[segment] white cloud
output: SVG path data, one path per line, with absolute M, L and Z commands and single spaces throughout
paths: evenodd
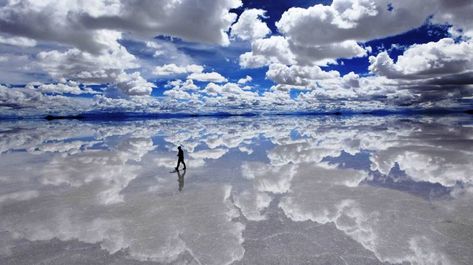
M 240 66 L 244 68 L 258 68 L 273 63 L 290 64 L 294 64 L 295 60 L 294 56 L 289 47 L 289 43 L 284 37 L 280 36 L 271 36 L 270 38 L 257 40 L 252 43 L 252 51 L 245 53 L 240 56 Z
M 270 90 L 284 92 L 294 88 L 308 88 L 313 90 L 298 95 L 298 108 L 338 109 L 391 108 L 401 105 L 405 107 L 414 106 L 430 108 L 437 107 L 444 108 L 455 106 L 455 101 L 461 98 L 469 98 L 473 93 L 472 87 L 473 79 L 471 56 L 471 43 L 468 38 L 473 19 L 467 15 L 469 10 L 473 9 L 473 4 L 464 2 L 454 3 L 442 0 L 395 3 L 384 0 L 359 0 L 355 1 L 335 0 L 329 5 L 318 4 L 308 8 L 291 8 L 284 13 L 276 25 L 282 35 L 254 41 L 250 52 L 240 55 L 240 67 L 245 68 L 256 68 L 270 65 L 266 77 L 276 83 Z M 361 77 L 353 73 L 344 76 L 328 75 L 319 69 L 310 66 L 333 64 L 340 58 L 363 57 L 372 52 L 371 47 L 364 47 L 362 43 L 370 40 L 382 38 L 402 33 L 422 25 L 433 14 L 432 22 L 453 24 L 452 32 L 460 27 L 462 30 L 455 35 L 464 35 L 459 40 L 445 39 L 436 43 L 420 44 L 405 48 L 405 52 L 396 63 L 385 52 L 370 58 L 370 70 L 379 76 Z M 271 93 L 264 93 L 264 97 L 272 97 Z M 335 98 L 339 103 L 334 104 Z
M 250 76 L 248 75 L 244 78 L 242 78 L 238 80 L 238 84 L 242 85 L 252 81 L 254 79 Z
M 131 74 L 127 74 L 123 73 L 118 76 L 116 82 L 117 87 L 127 95 L 134 96 L 139 96 L 150 95 L 151 91 L 154 86 L 154 84 L 147 81 L 143 78 L 139 72 L 135 72 Z
M 187 90 L 189 91 L 196 90 L 200 89 L 194 83 L 192 79 L 188 79 L 184 81 L 180 80 L 176 80 L 168 82 L 168 87 L 172 87 L 178 89 Z
M 70 81 L 66 83 L 49 84 L 35 83 L 30 83 L 26 85 L 26 88 L 39 91 L 42 93 L 65 94 L 65 93 L 70 94 L 76 95 L 85 94 L 94 94 L 98 93 L 89 88 L 80 88 L 78 83 L 71 81 Z
M 102 0 L 84 5 L 80 0 L 54 1 L 50 0 L 44 1 L 23 0 L 9 2 L 2 6 L 0 14 L 0 30 L 13 36 L 25 37 L 42 41 L 51 41 L 68 44 L 85 51 L 96 52 L 107 47 L 94 38 L 95 30 L 108 29 L 131 33 L 137 36 L 153 37 L 157 35 L 173 36 L 192 41 L 222 44 L 230 44 L 226 32 L 236 19 L 236 14 L 228 12 L 230 9 L 239 7 L 242 3 L 238 0 L 226 0 L 218 1 L 208 0 L 196 2 L 192 1 L 175 1 L 164 4 L 158 1 L 143 1 L 138 4 L 131 0 Z
M 260 19 L 265 18 L 266 11 L 261 9 L 246 9 L 240 16 L 237 23 L 234 24 L 231 29 L 231 35 L 239 38 L 243 40 L 254 40 L 263 38 L 272 32 L 265 23 Z
M 285 65 L 281 64 L 271 64 L 266 74 L 267 78 L 277 83 L 278 84 L 294 86 L 308 86 L 312 84 L 312 82 L 323 79 L 337 78 L 341 75 L 336 71 L 324 72 L 320 67 L 316 66 L 300 66 L 294 65 L 289 67 Z
M 126 73 L 125 70 L 139 67 L 138 61 L 135 56 L 131 54 L 122 46 L 116 41 L 121 38 L 121 33 L 112 31 L 103 30 L 95 32 L 98 40 L 108 47 L 98 54 L 94 54 L 74 48 L 61 52 L 56 50 L 40 52 L 37 57 L 38 65 L 48 73 L 52 77 L 57 80 L 72 80 L 84 83 L 98 83 L 100 84 L 109 83 L 118 88 L 126 95 L 132 96 L 143 95 L 149 95 L 154 85 L 146 81 L 138 71 L 131 74 Z
M 253 106 L 259 99 L 257 93 L 245 90 L 235 83 L 227 83 L 223 85 L 218 85 L 214 83 L 209 83 L 206 87 L 202 92 L 209 94 L 212 98 L 205 98 L 205 103 L 211 106 L 239 106 L 241 107 L 247 105 Z
M 253 42 L 251 52 L 244 53 L 240 57 L 240 65 L 244 68 L 257 68 L 268 65 L 272 63 L 279 63 L 289 65 L 295 64 L 304 65 L 325 65 L 329 63 L 335 64 L 337 58 L 345 58 L 362 57 L 367 55 L 367 50 L 359 45 L 356 41 L 350 40 L 344 41 L 339 43 L 335 43 L 323 45 L 314 45 L 310 43 L 300 44 L 295 44 L 287 38 L 283 36 L 273 36 L 266 39 L 259 39 Z
M 26 73 L 29 68 L 36 67 L 39 74 L 47 73 L 55 82 L 64 83 L 69 80 L 82 84 L 108 84 L 119 89 L 117 94 L 111 88 L 106 96 L 126 96 L 149 95 L 153 84 L 145 80 L 142 73 L 148 74 L 143 61 L 130 53 L 121 43 L 125 31 L 127 38 L 141 40 L 161 35 L 181 38 L 188 41 L 192 41 L 225 45 L 229 44 L 227 32 L 237 15 L 228 11 L 243 4 L 238 0 L 225 0 L 221 1 L 205 0 L 209 3 L 190 1 L 176 1 L 165 4 L 154 1 L 142 1 L 138 6 L 133 0 L 102 0 L 84 5 L 80 0 L 52 1 L 43 1 L 21 0 L 5 2 L 0 9 L 0 43 L 3 44 L 33 48 L 41 46 L 36 52 L 31 50 L 32 57 L 29 64 L 16 69 Z M 198 65 L 187 65 L 184 71 L 176 65 L 169 64 L 155 70 L 156 75 L 163 75 L 177 73 L 202 73 L 203 67 Z M 146 49 L 154 49 L 154 56 L 158 59 L 167 48 L 155 41 L 145 41 Z M 217 73 L 207 73 L 200 75 L 192 76 L 193 79 L 220 82 L 227 80 Z M 9 75 L 8 80 L 24 80 L 28 75 Z M 181 65 L 186 65 L 181 58 L 167 58 Z M 59 86 L 46 85 L 44 89 L 59 91 Z M 212 8 L 202 9 L 202 6 L 211 6 Z M 79 90 L 69 91 L 78 94 Z
M 301 45 L 289 42 L 291 51 L 293 52 L 296 60 L 298 64 L 307 65 L 325 65 L 331 63 L 336 65 L 336 59 L 341 58 L 348 58 L 363 57 L 367 55 L 367 50 L 359 45 L 356 41 L 351 40 L 347 40 L 342 42 L 325 45 L 313 45 L 309 44 Z
M 255 55 L 251 52 L 247 52 L 245 53 L 240 55 L 239 59 L 239 63 L 242 68 L 257 68 L 262 67 L 268 64 L 268 60 L 263 56 L 259 55 Z
M 134 0 L 101 0 L 85 5 L 79 0 L 51 1 L 18 0 L 5 2 L 0 9 L 0 67 L 2 82 L 10 84 L 24 84 L 36 81 L 43 82 L 33 87 L 5 92 L 5 105 L 26 107 L 24 102 L 13 103 L 14 93 L 18 100 L 39 97 L 31 106 L 52 100 L 47 94 L 72 94 L 95 93 L 82 87 L 94 84 L 101 84 L 109 88 L 97 98 L 82 101 L 107 110 L 169 110 L 184 107 L 194 109 L 201 107 L 215 111 L 219 108 L 241 111 L 250 107 L 257 109 L 334 109 L 355 109 L 373 107 L 390 108 L 398 105 L 407 106 L 415 105 L 425 107 L 454 106 L 455 100 L 471 98 L 473 78 L 471 51 L 472 5 L 470 1 L 424 0 L 398 3 L 386 0 L 335 0 L 329 5 L 316 5 L 306 8 L 289 8 L 276 24 L 281 35 L 266 36 L 271 32 L 264 21 L 265 11 L 260 9 L 245 10 L 235 24 L 236 14 L 228 11 L 242 5 L 240 0 L 172 1 L 164 4 L 159 1 L 144 0 L 138 6 Z M 452 24 L 451 37 L 437 42 L 406 47 L 404 54 L 394 61 L 384 52 L 370 58 L 370 69 L 375 76 L 361 76 L 349 74 L 342 77 L 333 72 L 322 71 L 319 67 L 339 62 L 339 58 L 365 57 L 370 51 L 370 47 L 365 47 L 364 42 L 405 32 L 424 24 L 431 14 L 430 23 Z M 227 78 L 216 72 L 206 72 L 183 46 L 206 50 L 216 48 L 203 43 L 229 45 L 228 32 L 235 38 L 251 41 L 251 51 L 241 54 L 239 63 L 242 68 L 270 67 L 266 77 L 276 83 L 268 92 L 258 86 L 244 86 L 252 80 L 244 77 L 235 83 L 227 83 Z M 187 78 L 186 83 L 175 85 L 162 101 L 128 97 L 149 95 L 154 85 L 146 79 L 157 77 Z M 230 61 L 233 48 L 247 47 L 248 43 L 235 42 L 235 47 L 220 50 Z M 292 99 L 287 92 L 294 87 L 308 89 Z M 210 82 L 205 89 L 199 89 L 193 81 Z M 55 100 L 75 104 L 75 100 L 58 99 Z M 187 105 L 176 102 L 179 98 L 188 100 Z M 43 106 L 37 112 L 44 112 L 49 106 Z M 185 42 L 175 42 L 173 38 L 180 38 Z M 199 42 L 189 44 L 184 41 Z
M 108 83 L 113 81 L 124 69 L 135 68 L 139 67 L 136 57 L 131 54 L 122 46 L 116 41 L 121 38 L 121 33 L 113 31 L 102 30 L 96 33 L 96 37 L 102 44 L 108 47 L 98 54 L 94 54 L 74 48 L 63 52 L 55 50 L 40 52 L 37 56 L 38 63 L 49 75 L 57 80 L 66 79 L 71 79 L 80 82 L 87 82 Z
M 221 86 L 211 82 L 212 83 L 208 83 L 203 91 L 204 92 L 212 96 L 217 96 L 217 95 L 222 93 L 222 89 Z
M 4 36 L 0 35 L 0 44 L 4 44 L 16 46 L 25 47 L 32 47 L 36 46 L 37 42 L 35 40 L 23 37 L 18 37 Z
M 329 5 L 318 4 L 308 8 L 291 8 L 285 12 L 276 24 L 283 36 L 274 36 L 269 39 L 254 41 L 251 52 L 244 53 L 240 57 L 240 65 L 244 68 L 257 68 L 274 63 L 306 65 L 325 65 L 331 63 L 336 63 L 336 59 L 343 58 L 365 57 L 369 51 L 369 48 L 364 48 L 360 43 L 399 34 L 420 26 L 432 15 L 434 15 L 433 21 L 439 23 L 451 23 L 455 28 L 462 28 L 466 37 L 473 23 L 468 11 L 473 10 L 473 4 L 464 2 L 452 4 L 444 0 L 428 1 L 412 1 L 399 4 L 384 0 L 358 0 L 354 1 L 336 0 Z M 388 5 L 393 7 L 390 11 Z
M 370 60 L 371 64 L 369 68 L 372 72 L 391 78 L 410 79 L 419 79 L 463 73 L 472 69 L 473 65 L 473 42 L 469 41 L 464 41 L 456 43 L 452 38 L 445 38 L 436 42 L 432 42 L 424 44 L 419 44 L 409 47 L 398 59 L 396 63 L 390 58 L 387 52 L 382 52 L 375 57 L 371 55 Z
M 29 86 L 21 88 L 11 88 L 0 85 L 0 107 L 2 110 L 2 115 L 17 115 L 21 116 L 23 115 L 28 116 L 43 115 L 51 113 L 60 114 L 76 114 L 90 109 L 92 103 L 89 99 L 74 98 L 57 95 L 48 96 L 44 95 L 35 88 Z
M 194 64 L 185 66 L 178 66 L 175 64 L 165 64 L 167 65 L 157 66 L 152 73 L 158 76 L 173 76 L 191 73 L 202 73 L 204 69 L 203 66 Z
M 464 41 L 456 42 L 452 39 L 447 38 L 434 42 L 414 45 L 406 49 L 402 55 L 398 57 L 397 63 L 389 56 L 387 52 L 382 52 L 375 57 L 371 55 L 369 69 L 374 73 L 386 78 L 385 82 L 407 90 L 415 96 L 414 101 L 424 107 L 432 107 L 436 106 L 453 107 L 459 99 L 473 95 L 473 90 L 471 86 L 473 83 L 473 59 L 472 55 L 473 46 L 471 41 Z
M 421 25 L 433 11 L 432 6 L 427 4 L 422 1 L 413 1 L 399 5 L 393 4 L 394 10 L 388 11 L 388 5 L 392 2 L 385 0 L 358 0 L 354 1 L 342 0 L 334 0 L 331 5 L 324 5 L 318 4 L 308 8 L 291 8 L 283 14 L 281 18 L 276 24 L 279 30 L 296 45 L 324 45 L 341 42 L 349 40 L 364 41 L 385 37 L 401 33 Z
M 185 81 L 179 80 L 168 82 L 168 87 L 171 87 L 171 89 L 164 92 L 163 94 L 173 99 L 182 100 L 197 100 L 198 98 L 197 94 L 193 94 L 192 91 L 198 90 L 198 88 L 193 82 L 191 79 L 189 79 Z
M 192 73 L 186 78 L 203 82 L 211 82 L 220 83 L 227 82 L 227 79 L 220 74 L 216 72 L 211 72 L 207 73 Z

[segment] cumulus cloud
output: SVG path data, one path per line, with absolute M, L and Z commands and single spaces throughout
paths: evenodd
M 299 64 L 306 65 L 310 65 L 314 64 L 319 65 L 336 64 L 336 60 L 339 58 L 346 58 L 363 57 L 367 55 L 367 50 L 361 46 L 356 41 L 350 40 L 345 41 L 328 45 L 302 45 L 289 42 L 291 51 L 293 51 L 296 60 Z
M 92 53 L 76 48 L 69 49 L 64 52 L 56 50 L 48 51 L 44 51 L 38 54 L 38 60 L 47 71 L 55 78 L 67 77 L 70 75 L 77 74 L 79 79 L 81 77 L 81 73 L 86 71 L 91 72 L 100 70 L 100 68 L 111 69 L 123 69 L 127 68 L 138 67 L 136 58 L 127 51 L 126 48 L 121 45 L 117 42 L 122 37 L 122 33 L 117 31 L 103 30 L 98 31 L 94 31 L 94 40 L 104 48 L 96 53 Z M 64 66 L 65 69 L 61 71 L 60 66 Z
M 222 83 L 227 82 L 227 79 L 220 74 L 221 73 L 214 72 L 211 72 L 207 73 L 192 73 L 186 78 L 203 82 L 209 82 Z
M 71 81 L 65 83 L 49 84 L 35 83 L 31 83 L 27 84 L 26 88 L 39 91 L 42 93 L 63 94 L 71 94 L 75 95 L 86 94 L 94 94 L 99 93 L 89 88 L 81 88 L 78 84 L 78 83 Z
M 128 52 L 124 47 L 120 45 L 117 41 L 121 37 L 121 33 L 112 31 L 103 30 L 103 31 L 96 32 L 98 41 L 108 47 L 98 54 L 94 54 L 74 48 L 63 52 L 55 50 L 40 52 L 37 57 L 38 65 L 52 77 L 57 80 L 72 80 L 85 83 L 96 83 L 100 84 L 109 83 L 116 86 L 126 95 L 141 95 L 150 94 L 153 85 L 142 78 L 140 73 L 127 74 L 125 70 L 139 67 L 136 57 Z
M 260 99 L 256 92 L 248 91 L 242 88 L 239 84 L 233 83 L 227 83 L 223 85 L 219 85 L 214 83 L 209 83 L 202 92 L 203 92 L 211 96 L 204 98 L 206 104 L 213 106 L 217 106 L 238 107 L 242 108 L 246 106 L 254 106 L 258 103 Z
M 396 63 L 390 58 L 387 52 L 382 52 L 375 57 L 371 55 L 369 69 L 373 72 L 386 77 L 396 79 L 423 79 L 462 73 L 466 71 L 471 71 L 473 66 L 473 56 L 471 52 L 473 49 L 473 42 L 469 41 L 465 41 L 456 43 L 452 38 L 445 38 L 435 42 L 414 45 L 405 50 L 403 54 L 399 56 Z
M 182 100 L 196 100 L 199 98 L 195 95 L 178 88 L 174 88 L 169 90 L 168 90 L 163 93 L 166 96 L 170 97 L 171 99 Z
M 118 76 L 117 81 L 117 87 L 127 95 L 134 96 L 141 96 L 150 94 L 154 85 L 143 78 L 139 72 L 135 72 L 131 74 L 125 74 L 123 73 Z
M 246 9 L 240 16 L 237 23 L 233 24 L 231 28 L 231 35 L 239 38 L 243 40 L 253 40 L 263 38 L 272 32 L 265 23 L 260 19 L 265 18 L 266 11 L 261 9 Z
M 266 74 L 267 78 L 274 81 L 278 84 L 302 87 L 310 85 L 313 82 L 322 79 L 338 78 L 341 75 L 336 71 L 324 72 L 320 67 L 316 66 L 300 66 L 294 65 L 289 67 L 285 65 L 281 64 L 271 64 Z
M 427 103 L 449 99 L 454 100 L 469 96 L 473 93 L 471 86 L 473 83 L 473 57 L 470 55 L 473 48 L 471 41 L 464 41 L 456 42 L 450 38 L 445 38 L 435 42 L 414 45 L 410 47 L 394 62 L 387 52 L 383 52 L 376 56 L 371 56 L 369 70 L 394 82 L 398 87 L 407 89 L 421 96 L 416 101 Z
M 289 43 L 284 37 L 280 36 L 271 36 L 270 38 L 264 39 L 260 39 L 252 42 L 252 51 L 245 53 L 240 56 L 240 66 L 244 68 L 258 68 L 273 63 L 290 64 L 294 64 L 295 60 L 294 56 L 289 47 Z
M 192 73 L 202 73 L 204 69 L 203 66 L 194 64 L 183 66 L 178 66 L 175 64 L 165 64 L 167 65 L 158 66 L 154 69 L 153 74 L 160 76 L 166 77 L 167 76 L 172 76 L 185 74 Z
M 192 79 L 187 79 L 186 81 L 178 80 L 170 81 L 167 86 L 174 88 L 177 88 L 188 91 L 194 90 L 198 90 L 199 88 L 199 87 L 195 85 Z
M 191 41 L 224 44 L 229 44 L 228 35 L 225 33 L 236 19 L 236 14 L 228 12 L 230 9 L 239 7 L 242 3 L 237 0 L 231 0 L 217 1 L 209 0 L 205 2 L 185 1 L 180 1 L 164 4 L 158 1 L 147 1 L 136 4 L 134 0 L 111 1 L 96 1 L 92 4 L 84 5 L 79 1 L 75 0 L 64 1 L 59 4 L 55 1 L 41 1 L 24 0 L 5 3 L 0 11 L 0 27 L 3 32 L 16 36 L 25 37 L 38 40 L 65 43 L 90 52 L 95 52 L 107 48 L 95 38 L 95 31 L 99 29 L 106 29 L 130 32 L 136 35 L 153 37 L 157 35 L 163 35 L 179 37 Z M 212 8 L 201 8 L 205 6 L 212 6 Z M 190 17 L 194 19 L 186 19 Z
M 246 77 L 239 79 L 237 83 L 242 85 L 252 81 L 254 79 L 251 76 L 247 75 Z
M 283 14 L 281 18 L 276 24 L 282 36 L 273 37 L 253 44 L 251 52 L 244 54 L 240 57 L 240 63 L 244 68 L 259 67 L 275 62 L 287 64 L 314 65 L 325 65 L 329 63 L 336 63 L 337 58 L 347 58 L 362 57 L 367 55 L 367 50 L 358 43 L 363 42 L 376 38 L 386 37 L 394 34 L 398 34 L 421 25 L 429 15 L 428 11 L 420 12 L 388 11 L 387 6 L 390 2 L 382 0 L 378 1 L 366 0 L 352 1 L 338 0 L 329 5 L 318 4 L 308 8 L 291 8 Z
M 85 104 L 103 110 L 130 110 L 169 111 L 181 108 L 217 110 L 242 110 L 250 107 L 254 110 L 314 110 L 386 108 L 407 107 L 445 107 L 458 106 L 471 98 L 473 77 L 470 52 L 473 21 L 470 15 L 473 5 L 470 1 L 423 0 L 399 3 L 386 0 L 336 0 L 328 4 L 318 4 L 305 8 L 295 7 L 287 9 L 276 23 L 278 34 L 273 35 L 265 21 L 266 11 L 261 9 L 245 9 L 238 18 L 231 10 L 242 6 L 240 0 L 187 0 L 164 3 L 160 1 L 102 0 L 84 5 L 79 0 L 55 1 L 18 0 L 4 2 L 0 8 L 0 69 L 4 84 L 34 84 L 34 80 L 42 82 L 27 88 L 4 92 L 3 106 L 25 106 L 24 102 L 15 103 L 13 98 L 28 98 L 36 91 L 42 99 L 29 106 L 30 111 L 40 102 L 49 101 L 53 96 L 97 94 L 93 99 L 83 99 L 80 110 Z M 359 58 L 372 53 L 365 42 L 404 33 L 426 23 L 450 25 L 450 37 L 436 42 L 404 47 L 405 52 L 395 61 L 387 50 L 370 57 L 370 73 L 354 73 L 341 76 L 334 71 L 322 70 L 326 66 L 342 63 L 341 58 Z M 253 68 L 268 67 L 266 77 L 275 84 L 270 89 L 251 83 L 251 78 L 245 77 L 232 84 L 227 81 L 235 76 L 226 77 L 216 72 L 205 72 L 203 61 L 192 53 L 217 48 L 229 63 L 234 63 L 234 49 L 240 52 L 251 44 L 251 49 L 239 55 L 240 68 Z M 155 85 L 149 81 L 153 78 L 189 80 L 181 84 L 170 84 L 161 101 L 136 97 L 150 95 Z M 228 50 L 207 44 L 230 45 L 229 34 L 232 40 L 239 39 Z M 108 87 L 103 91 L 87 89 L 89 85 Z M 287 93 L 292 88 L 306 90 L 296 95 Z M 75 104 L 77 100 L 60 99 L 65 103 Z M 199 88 L 197 82 L 207 82 L 207 86 Z M 38 112 L 42 113 L 49 107 L 43 106 Z
M 90 109 L 92 102 L 85 99 L 68 97 L 61 95 L 45 95 L 38 90 L 38 88 L 30 84 L 28 87 L 12 88 L 0 85 L 0 107 L 2 110 L 2 115 L 13 116 L 32 116 L 43 115 L 52 113 L 61 114 L 76 114 Z M 56 91 L 60 94 L 64 93 L 64 91 Z
M 472 48 L 468 36 L 473 20 L 466 15 L 473 5 L 465 0 L 455 3 L 440 0 L 434 1 L 420 1 L 405 3 L 394 3 L 384 0 L 359 0 L 355 1 L 337 0 L 328 5 L 319 4 L 306 8 L 293 7 L 287 10 L 276 24 L 281 35 L 253 41 L 251 51 L 240 55 L 240 67 L 245 68 L 255 68 L 270 66 L 266 76 L 275 83 L 274 90 L 288 90 L 294 87 L 319 89 L 301 94 L 300 100 L 316 102 L 319 108 L 332 99 L 345 100 L 338 106 L 358 105 L 357 101 L 363 101 L 375 108 L 377 104 L 430 107 L 447 107 L 455 105 L 455 100 L 471 97 L 472 72 L 470 56 Z M 424 24 L 430 18 L 430 23 L 449 24 L 453 25 L 451 32 L 455 36 L 464 36 L 456 40 L 449 38 L 434 43 L 418 44 L 408 48 L 396 63 L 384 52 L 370 58 L 370 71 L 377 76 L 360 77 L 354 74 L 345 75 L 342 79 L 337 75 L 312 78 L 306 73 L 310 66 L 336 64 L 339 58 L 366 57 L 371 51 L 370 47 L 364 47 L 363 42 L 403 33 Z M 306 74 L 300 73 L 303 68 Z
M 25 72 L 33 67 L 42 75 L 51 77 L 53 82 L 39 87 L 43 93 L 56 93 L 61 90 L 66 91 L 66 87 L 53 84 L 71 81 L 86 85 L 91 84 L 110 85 L 106 96 L 121 97 L 149 95 L 154 85 L 146 80 L 143 74 L 143 61 L 128 51 L 122 43 L 124 37 L 135 40 L 149 39 L 161 35 L 181 38 L 188 41 L 226 45 L 230 44 L 227 32 L 236 19 L 236 14 L 228 11 L 243 4 L 238 0 L 210 1 L 206 3 L 191 1 L 181 1 L 164 4 L 154 1 L 147 1 L 137 4 L 134 0 L 98 1 L 84 6 L 81 1 L 71 0 L 61 2 L 20 0 L 22 1 L 5 1 L 0 9 L 0 44 L 31 48 L 31 58 L 26 57 L 24 61 L 30 60 L 28 64 L 18 65 L 17 71 Z M 154 69 L 154 73 L 159 76 L 202 73 L 203 66 L 178 63 L 178 57 L 175 62 Z M 203 81 L 223 82 L 227 80 L 217 72 L 191 76 L 190 78 Z M 145 41 L 147 49 L 154 49 L 154 57 L 160 57 L 162 52 L 166 50 L 156 42 Z M 24 80 L 25 75 L 9 76 L 9 80 Z M 70 88 L 68 91 L 72 94 L 80 94 L 79 90 Z M 211 6 L 212 8 L 202 9 L 202 6 Z M 1 54 L 1 58 L 10 59 L 5 56 Z M 37 48 L 40 43 L 44 48 Z M 106 102 L 115 102 L 113 99 Z
M 394 9 L 388 11 L 388 5 L 391 1 L 383 0 L 358 0 L 354 1 L 342 0 L 335 0 L 329 5 L 318 4 L 308 8 L 291 8 L 283 14 L 281 18 L 276 24 L 279 30 L 286 36 L 296 45 L 324 45 L 341 42 L 349 40 L 364 41 L 385 37 L 405 32 L 422 24 L 433 11 L 431 6 L 426 4 L 422 1 L 404 3 L 398 6 L 394 3 Z

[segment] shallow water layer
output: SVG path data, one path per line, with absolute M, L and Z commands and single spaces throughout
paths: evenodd
M 354 117 L 297 117 L 209 118 L 108 122 L 62 121 L 21 121 L 0 123 L 0 264 L 319 264 L 473 264 L 473 122 L 469 116 L 435 117 L 420 116 Z M 185 152 L 187 171 L 174 172 L 178 144 L 182 145 Z

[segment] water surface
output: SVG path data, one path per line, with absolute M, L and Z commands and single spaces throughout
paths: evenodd
M 309 117 L 281 117 L 165 119 L 161 120 L 106 122 L 66 121 L 13 121 L 0 123 L 0 264 L 335 264 L 473 264 L 473 122 L 469 116 Z M 177 161 L 176 148 L 182 144 L 186 156 L 187 170 L 171 174 Z

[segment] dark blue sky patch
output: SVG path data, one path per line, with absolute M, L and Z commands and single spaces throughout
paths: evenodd
M 375 40 L 364 43 L 364 47 L 372 47 L 372 53 L 366 57 L 347 59 L 338 59 L 338 65 L 331 65 L 322 68 L 327 71 L 332 70 L 339 71 L 342 76 L 348 73 L 353 72 L 363 76 L 369 74 L 368 68 L 369 64 L 368 56 L 372 55 L 375 56 L 381 52 L 386 51 L 395 62 L 399 56 L 402 55 L 407 48 L 415 44 L 422 44 L 432 42 L 436 42 L 442 39 L 450 36 L 448 31 L 450 27 L 447 25 L 436 25 L 429 23 L 427 23 L 418 28 L 396 36 Z
M 276 22 L 279 21 L 283 13 L 292 7 L 296 7 L 307 8 L 317 4 L 329 5 L 333 2 L 330 0 L 301 0 L 283 1 L 277 0 L 273 1 L 255 0 L 243 0 L 243 6 L 233 11 L 239 15 L 246 9 L 251 9 L 253 8 L 266 10 L 268 12 L 266 14 L 267 18 L 263 20 L 267 23 L 268 27 L 272 30 L 273 34 L 276 34 L 277 32 Z

